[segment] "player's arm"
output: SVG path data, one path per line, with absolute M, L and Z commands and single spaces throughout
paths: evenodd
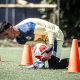
M 52 52 L 53 48 L 51 44 L 50 47 L 41 53 L 46 55 L 44 56 L 40 59 L 40 60 L 44 62 L 50 59 L 51 59 L 52 54 L 51 50 Z
M 42 54 L 47 53 L 47 54 L 53 50 L 53 44 L 51 44 L 50 43 L 49 48 L 42 52 Z
M 49 48 L 42 53 L 47 53 L 47 54 L 53 50 L 54 40 L 54 35 L 53 31 L 49 30 L 51 31 L 48 31 L 48 36 L 49 44 Z

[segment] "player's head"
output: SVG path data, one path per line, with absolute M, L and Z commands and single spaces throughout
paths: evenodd
M 4 32 L 9 28 L 11 27 L 11 24 L 6 22 L 6 21 L 2 22 L 0 24 L 0 34 Z
M 3 38 L 14 39 L 15 37 L 14 32 L 15 34 L 15 32 L 11 24 L 6 22 L 2 22 L 1 24 L 0 22 L 0 36 L 5 37 Z

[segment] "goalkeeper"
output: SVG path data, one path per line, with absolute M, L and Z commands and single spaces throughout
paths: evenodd
M 33 41 L 37 40 L 37 36 L 41 38 L 42 40 L 45 36 L 43 35 L 47 35 L 48 37 L 49 48 L 42 53 L 50 53 L 48 52 L 54 53 L 52 54 L 60 59 L 61 51 L 62 51 L 62 47 L 64 39 L 64 37 L 63 33 L 60 28 L 56 25 L 52 23 L 42 19 L 36 18 L 28 18 L 22 21 L 16 25 L 14 26 L 9 23 L 5 22 L 0 23 L 0 36 L 2 36 L 6 38 L 14 40 L 12 39 L 16 39 L 16 41 L 20 44 L 24 44 L 28 41 Z M 54 47 L 54 41 L 57 41 L 55 42 L 56 44 Z M 42 38 L 41 36 L 42 34 Z

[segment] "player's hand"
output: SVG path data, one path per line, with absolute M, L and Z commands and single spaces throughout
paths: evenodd
M 51 59 L 51 55 L 49 54 L 44 53 L 47 54 L 43 56 L 40 60 L 44 62 L 50 59 Z

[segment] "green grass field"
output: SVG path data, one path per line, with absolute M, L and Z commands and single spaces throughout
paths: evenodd
M 19 66 L 21 62 L 22 53 L 23 49 L 21 48 L 0 48 L 0 54 L 2 62 L 0 64 L 0 80 L 80 80 L 80 73 L 67 73 L 67 69 L 52 70 L 46 69 L 36 69 L 38 70 L 31 69 L 27 69 L 27 67 L 25 66 Z M 62 54 L 61 57 L 64 58 L 68 58 L 70 54 L 70 48 L 63 48 Z M 47 68 L 47 64 L 46 62 L 46 66 Z M 35 62 L 35 59 L 34 60 Z

